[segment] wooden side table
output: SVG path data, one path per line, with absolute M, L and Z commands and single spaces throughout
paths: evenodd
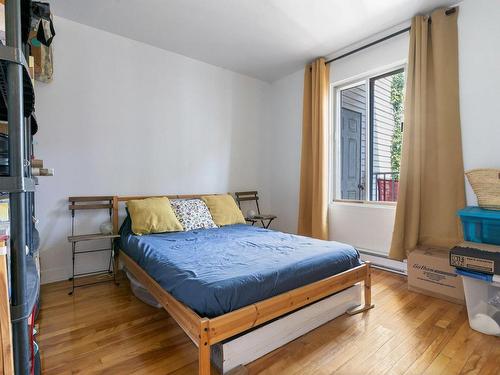
M 72 290 L 67 294 L 73 295 L 75 288 L 113 281 L 116 285 L 120 285 L 116 280 L 116 272 L 113 259 L 116 255 L 114 243 L 119 234 L 105 234 L 99 233 L 75 235 L 75 211 L 82 210 L 91 210 L 108 209 L 111 222 L 113 203 L 113 196 L 86 196 L 82 197 L 68 197 L 70 203 L 69 207 L 72 217 L 71 234 L 68 238 L 72 248 L 72 275 L 69 279 L 72 283 Z M 100 252 L 110 251 L 109 261 L 107 268 L 89 272 L 81 273 L 75 273 L 76 255 Z M 77 250 L 77 246 L 80 242 L 95 241 L 101 241 L 104 240 L 110 240 L 110 246 L 105 248 L 100 248 L 84 250 Z M 95 276 L 103 274 L 112 275 L 112 278 L 93 282 L 75 285 L 75 278 L 86 276 Z

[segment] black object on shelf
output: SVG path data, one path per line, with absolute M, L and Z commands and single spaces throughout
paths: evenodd
M 8 158 L 6 157 L 0 157 L 0 176 L 8 176 L 9 174 L 9 167 Z
M 8 121 L 8 66 L 13 63 L 21 65 L 23 68 L 23 98 L 24 117 L 30 117 L 34 110 L 35 102 L 34 88 L 29 73 L 29 68 L 22 52 L 11 47 L 0 45 L 0 91 L 1 95 L 0 106 L 0 121 Z
M 33 5 L 31 0 L 21 0 L 21 35 L 22 43 L 25 44 L 28 42 L 29 35 L 31 27 L 32 17 L 33 14 L 32 9 Z
M 8 136 L 4 134 L 0 134 L 0 176 L 9 176 L 8 160 L 9 154 L 9 149 L 8 145 L 9 141 Z
M 31 135 L 35 135 L 38 131 L 38 123 L 34 112 L 33 114 L 32 112 L 30 120 L 31 122 Z
M 40 287 L 40 280 L 36 266 L 34 258 L 30 256 L 26 256 L 26 280 L 27 298 L 25 302 L 21 307 L 16 309 L 12 309 L 12 314 L 11 318 L 12 322 L 17 322 L 21 320 L 26 319 L 29 317 L 38 301 L 39 297 Z

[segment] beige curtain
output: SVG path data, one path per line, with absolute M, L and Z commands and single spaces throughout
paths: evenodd
M 328 239 L 327 209 L 328 191 L 328 101 L 329 71 L 324 59 L 320 58 L 305 67 L 304 78 L 303 111 L 300 192 L 298 230 L 299 234 L 322 239 Z
M 403 259 L 419 245 L 449 247 L 457 243 L 461 238 L 461 228 L 455 212 L 465 206 L 464 177 L 459 110 L 457 17 L 458 8 L 452 13 L 446 16 L 444 8 L 433 12 L 430 18 L 421 16 L 414 17 L 411 28 L 406 89 L 403 139 L 400 184 L 395 223 L 390 253 L 390 258 Z

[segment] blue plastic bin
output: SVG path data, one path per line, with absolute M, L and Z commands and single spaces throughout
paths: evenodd
M 471 206 L 458 211 L 458 214 L 462 222 L 464 238 L 467 241 L 500 245 L 500 210 L 489 210 Z

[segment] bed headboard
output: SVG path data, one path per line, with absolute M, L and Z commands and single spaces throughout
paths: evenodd
M 126 202 L 132 200 L 144 199 L 148 198 L 159 197 L 166 197 L 170 199 L 192 199 L 201 198 L 202 196 L 223 194 L 225 193 L 212 193 L 210 194 L 199 194 L 177 195 L 155 195 L 133 196 L 113 196 L 113 205 L 112 203 L 113 211 L 112 223 L 113 225 L 113 233 L 118 235 L 119 227 L 119 214 L 120 202 Z

